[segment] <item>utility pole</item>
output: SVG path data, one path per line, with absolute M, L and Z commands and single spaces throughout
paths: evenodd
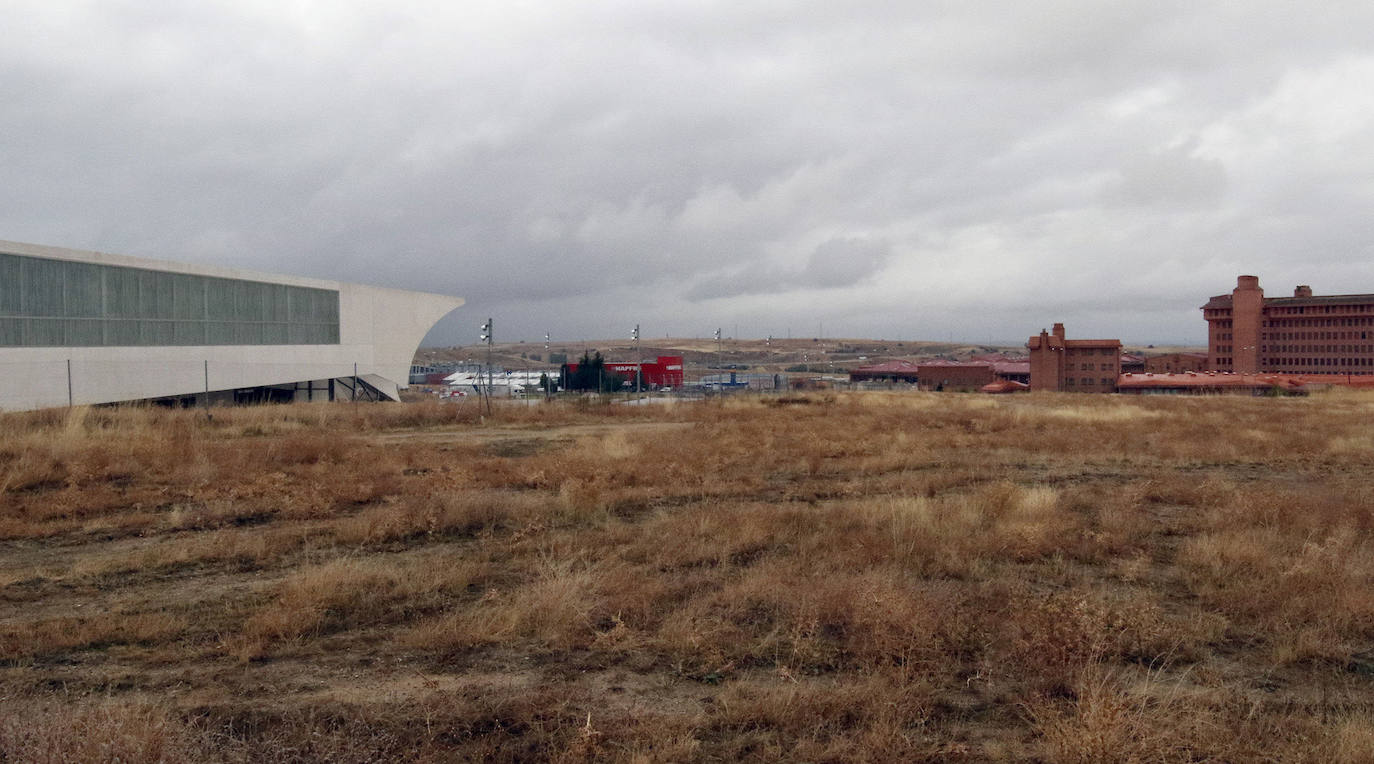
M 642 377 L 642 360 L 639 348 L 640 330 L 639 324 L 636 324 L 631 333 L 631 337 L 634 343 L 636 359 L 636 373 L 635 394 L 641 393 Z
M 551 363 L 550 354 L 550 345 L 551 337 L 550 333 L 546 332 L 544 339 L 545 359 L 546 363 Z M 544 374 L 547 383 L 543 386 L 546 394 L 546 400 L 550 399 L 551 395 L 551 389 L 553 385 L 553 380 L 548 374 Z

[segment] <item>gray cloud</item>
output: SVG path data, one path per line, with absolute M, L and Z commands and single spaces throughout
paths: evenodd
M 1225 166 L 1220 160 L 1199 157 L 1194 152 L 1195 147 L 1185 144 L 1129 160 L 1121 170 L 1119 180 L 1110 186 L 1106 195 L 1109 202 L 1143 205 L 1162 205 L 1195 209 L 1213 206 L 1222 200 L 1227 183 Z
M 835 289 L 857 285 L 880 271 L 890 255 L 890 246 L 887 242 L 843 237 L 829 239 L 814 247 L 808 259 L 796 266 L 781 266 L 771 263 L 749 262 L 704 276 L 685 294 L 689 300 L 703 300 L 736 296 L 785 293 L 799 289 Z
M 1374 47 L 1366 40 L 1374 9 L 1351 1 L 1312 11 L 1276 0 L 1235 6 L 1174 2 L 913 3 L 659 4 L 636 3 L 410 4 L 236 2 L 174 3 L 14 0 L 0 10 L 9 39 L 0 53 L 0 238 L 306 274 L 464 295 L 471 306 L 436 330 L 434 341 L 471 342 L 471 315 L 495 315 L 509 337 L 620 335 L 620 313 L 652 333 L 702 334 L 738 322 L 744 335 L 779 334 L 824 320 L 829 334 L 1017 340 L 1061 316 L 1087 333 L 1112 332 L 1134 340 L 1203 339 L 1197 305 L 1247 271 L 1280 288 L 1309 281 L 1319 291 L 1374 290 L 1371 229 Z

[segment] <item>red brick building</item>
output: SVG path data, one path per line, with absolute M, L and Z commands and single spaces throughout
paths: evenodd
M 918 369 L 917 365 L 905 360 L 895 360 L 882 363 L 858 367 L 849 371 L 850 382 L 873 381 L 916 383 L 918 378 Z
M 1025 361 L 997 360 L 979 360 L 965 361 L 933 360 L 920 363 L 917 367 L 920 389 L 933 390 L 967 391 L 978 390 L 994 382 L 1007 381 L 1029 384 L 1030 364 Z
M 1147 360 L 1145 356 L 1128 353 L 1121 353 L 1121 369 L 1123 374 L 1138 373 L 1144 373 L 1146 370 L 1145 365 Z
M 924 390 L 955 391 L 974 391 L 996 380 L 994 366 L 989 362 L 962 362 L 943 360 L 935 360 L 918 364 L 919 387 Z
M 1145 357 L 1143 373 L 1175 373 L 1198 372 L 1208 370 L 1208 353 L 1168 353 L 1155 356 L 1149 356 Z M 1123 373 L 1130 373 L 1130 370 L 1123 368 Z
M 1116 339 L 1092 339 L 1070 340 L 1066 338 L 1063 323 L 1055 323 L 1052 332 L 1042 331 L 1039 335 L 1030 337 L 1027 346 L 1030 351 L 1030 384 L 1032 391 L 1115 392 L 1117 380 L 1121 373 L 1121 342 Z
M 1309 285 L 1297 286 L 1292 297 L 1266 298 L 1256 276 L 1242 275 L 1232 293 L 1212 297 L 1201 309 L 1208 324 L 1208 366 L 1210 370 L 1244 373 L 1280 373 L 1338 375 L 1374 374 L 1374 294 L 1314 296 Z
M 1167 373 L 1123 374 L 1118 383 L 1118 392 L 1125 394 L 1150 395 L 1155 394 L 1184 395 L 1268 395 L 1272 394 L 1289 395 L 1306 395 L 1308 390 L 1301 376 L 1274 374 L 1239 374 L 1208 372 L 1187 372 L 1183 373 Z

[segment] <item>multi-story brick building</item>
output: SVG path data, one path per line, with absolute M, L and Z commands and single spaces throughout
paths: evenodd
M 1201 308 L 1209 327 L 1208 366 L 1211 370 L 1253 374 L 1263 372 L 1307 374 L 1374 374 L 1374 294 L 1314 296 L 1309 285 L 1297 286 L 1292 297 L 1266 298 L 1256 276 L 1242 275 L 1231 294 L 1214 296 Z
M 1090 339 L 1072 340 L 1066 339 L 1064 325 L 1056 322 L 1051 333 L 1043 330 L 1039 335 L 1030 337 L 1027 344 L 1030 354 L 1030 386 L 1033 391 L 1114 392 L 1121 372 L 1121 342 L 1116 339 Z

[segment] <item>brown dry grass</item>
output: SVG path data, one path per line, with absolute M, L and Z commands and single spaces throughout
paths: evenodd
M 468 405 L 308 405 L 194 412 L 157 409 L 81 409 L 0 415 L 0 760 L 44 761 L 707 760 L 891 761 L 896 760 L 1365 761 L 1374 740 L 1374 438 L 1374 396 L 1342 392 L 1300 400 L 861 394 L 808 398 L 808 405 L 750 398 L 660 408 L 562 404 L 500 408 L 487 418 Z

